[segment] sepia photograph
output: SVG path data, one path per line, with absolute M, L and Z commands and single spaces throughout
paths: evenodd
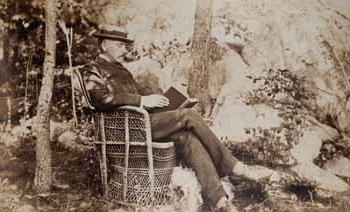
M 350 0 L 0 0 L 0 212 L 297 212 L 350 212 Z

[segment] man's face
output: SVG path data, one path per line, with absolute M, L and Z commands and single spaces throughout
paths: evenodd
M 127 51 L 125 47 L 125 44 L 121 42 L 115 41 L 108 40 L 104 41 L 104 47 L 106 52 L 115 59 L 117 59 L 121 57 L 125 54 L 127 53 Z

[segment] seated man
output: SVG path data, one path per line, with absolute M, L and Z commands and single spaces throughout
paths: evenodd
M 254 171 L 248 166 L 238 161 L 220 141 L 210 129 L 203 120 L 200 115 L 191 109 L 178 109 L 178 110 L 156 113 L 150 112 L 150 117 L 152 133 L 152 137 L 155 142 L 170 139 L 174 141 L 177 154 L 184 164 L 193 169 L 201 186 L 202 191 L 202 195 L 205 201 L 209 201 L 216 211 L 238 211 L 228 200 L 222 185 L 220 178 L 226 176 L 238 176 L 252 180 L 258 180 L 272 174 L 272 172 L 262 167 L 255 167 Z M 99 110 L 112 110 L 118 106 L 127 105 L 139 106 L 147 109 L 151 109 L 157 107 L 164 107 L 169 104 L 169 100 L 162 95 L 151 93 L 142 89 L 140 85 L 134 80 L 132 74 L 117 60 L 125 55 L 127 44 L 131 45 L 132 41 L 126 38 L 126 34 L 115 31 L 112 29 L 103 29 L 93 35 L 100 39 L 100 53 L 96 60 L 88 66 L 87 70 L 84 74 L 84 79 L 86 83 L 86 88 L 90 96 L 93 106 Z

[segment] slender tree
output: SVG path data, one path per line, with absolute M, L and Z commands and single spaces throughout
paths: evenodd
M 10 21 L 4 18 L 6 17 L 2 16 L 3 26 L 3 60 L 7 65 L 9 58 L 9 47 L 10 49 L 9 42 L 9 30 L 8 28 L 9 22 Z M 7 13 L 9 12 L 8 5 L 8 0 L 4 0 L 2 4 L 2 9 Z
M 8 24 L 5 24 L 3 32 L 3 62 L 4 60 L 5 64 L 7 64 L 9 59 L 9 40 L 8 31 L 8 27 L 6 25 Z
M 38 104 L 37 112 L 36 127 L 34 128 L 37 139 L 36 144 L 36 160 L 35 181 L 34 183 L 37 193 L 47 192 L 51 189 L 52 181 L 51 152 L 49 137 L 50 131 L 49 117 L 54 81 L 55 54 L 56 48 L 56 23 L 57 19 L 56 6 L 56 0 L 46 0 L 45 3 L 46 18 L 45 41 L 45 54 L 44 71 Z
M 190 70 L 189 75 L 189 84 L 188 91 L 190 96 L 198 98 L 201 101 L 198 108 L 199 112 L 208 116 L 210 112 L 211 104 L 210 99 L 208 94 L 209 92 L 209 57 L 208 53 L 211 35 L 212 16 L 212 12 L 213 0 L 197 0 L 193 37 L 192 46 L 192 52 L 193 64 Z

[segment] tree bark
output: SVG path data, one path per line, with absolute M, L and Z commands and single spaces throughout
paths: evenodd
M 211 35 L 212 21 L 212 10 L 213 0 L 197 0 L 193 37 L 192 46 L 192 53 L 193 63 L 189 73 L 189 83 L 188 92 L 191 97 L 197 97 L 200 101 L 198 108 L 199 112 L 208 116 L 210 112 L 211 104 L 209 96 L 209 55 L 208 53 Z
M 37 138 L 36 145 L 36 165 L 34 185 L 37 193 L 41 193 L 50 191 L 52 183 L 51 151 L 50 142 L 50 126 L 49 121 L 51 102 L 53 89 L 54 79 L 55 54 L 56 48 L 56 23 L 57 19 L 56 8 L 56 0 L 46 0 L 45 4 L 46 14 L 45 46 L 45 54 L 44 71 L 38 104 L 36 125 L 35 128 L 35 134 Z
M 9 34 L 8 30 L 9 31 L 6 23 L 4 27 L 3 38 L 3 60 L 6 65 L 8 64 L 9 60 L 9 47 L 10 49 L 9 41 L 9 37 L 8 32 Z
M 9 39 L 9 22 L 11 22 L 7 19 L 3 19 L 3 25 L 4 23 L 3 32 L 3 60 L 6 66 L 8 64 L 9 56 L 9 50 L 10 46 Z M 4 0 L 4 8 L 3 8 L 8 15 L 9 13 L 8 4 L 8 0 Z

